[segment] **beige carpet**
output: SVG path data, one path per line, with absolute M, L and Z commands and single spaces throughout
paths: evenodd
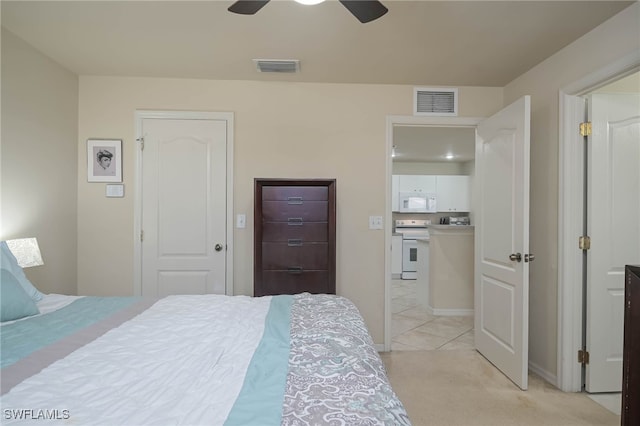
M 394 390 L 403 403 L 414 426 L 456 425 L 461 426 L 533 425 L 538 426 L 549 425 L 558 426 L 581 425 L 616 426 L 620 424 L 620 417 L 593 401 L 584 394 L 563 392 L 533 374 L 529 374 L 529 388 L 526 392 L 519 389 L 489 362 L 474 350 L 451 350 L 447 351 L 396 351 L 381 354 Z

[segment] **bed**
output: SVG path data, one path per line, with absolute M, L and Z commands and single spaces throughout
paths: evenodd
M 363 320 L 353 303 L 341 296 L 304 294 L 260 297 L 209 295 L 178 295 L 157 299 L 129 297 L 85 297 L 39 294 L 36 289 L 27 287 L 24 292 L 35 303 L 38 313 L 2 322 L 0 330 L 2 367 L 2 424 L 57 424 L 154 425 L 374 425 L 410 425 L 407 413 L 391 387 Z M 3 301 L 9 297 L 5 291 L 14 280 L 3 269 L 2 288 Z

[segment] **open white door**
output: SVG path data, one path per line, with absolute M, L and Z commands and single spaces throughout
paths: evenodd
M 624 265 L 640 263 L 640 159 L 640 94 L 594 94 L 589 97 L 588 113 L 592 128 L 592 135 L 588 139 L 588 199 L 587 228 L 591 241 L 591 248 L 587 252 L 587 280 L 586 347 L 590 360 L 586 365 L 585 387 L 588 392 L 621 392 L 624 306 Z
M 476 187 L 478 192 L 475 223 L 475 348 L 524 391 L 528 385 L 528 329 L 529 297 L 529 261 L 534 259 L 529 253 L 529 155 L 530 133 L 530 96 L 525 96 L 491 117 L 478 124 L 476 139 Z

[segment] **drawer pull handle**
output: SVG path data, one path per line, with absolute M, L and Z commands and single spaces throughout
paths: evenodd
M 291 274 L 300 274 L 303 272 L 303 268 L 298 266 L 299 267 L 288 267 L 288 272 Z
M 299 226 L 303 225 L 303 218 L 301 217 L 295 217 L 291 218 L 288 218 L 288 225 L 291 226 Z
M 297 196 L 295 197 L 288 197 L 287 200 L 287 204 L 292 205 L 299 205 L 303 204 L 303 197 Z
M 291 247 L 298 246 L 302 246 L 303 244 L 303 243 L 302 239 L 288 239 L 288 246 Z

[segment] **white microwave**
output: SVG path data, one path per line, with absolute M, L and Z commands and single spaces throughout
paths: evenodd
M 436 196 L 437 195 L 430 193 L 406 192 L 408 193 L 399 193 L 399 211 L 409 213 L 437 213 Z

